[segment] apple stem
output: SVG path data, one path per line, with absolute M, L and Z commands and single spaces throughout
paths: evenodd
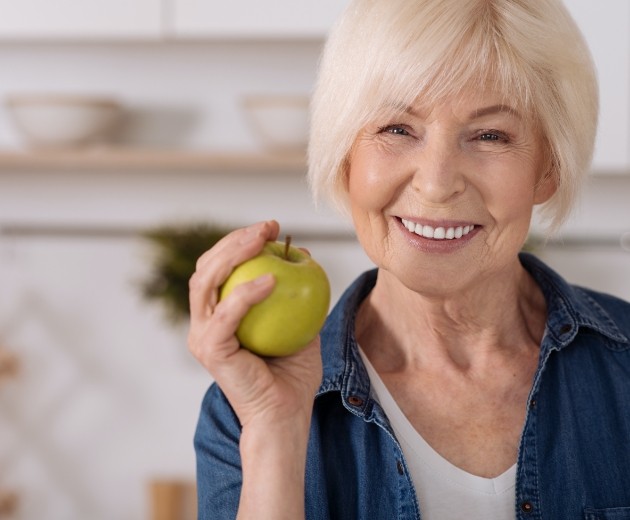
M 288 258 L 289 250 L 292 238 L 291 235 L 286 235 L 285 240 L 284 258 L 287 260 L 288 260 Z

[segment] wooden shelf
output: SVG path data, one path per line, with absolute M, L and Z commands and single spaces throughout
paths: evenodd
M 271 153 L 237 152 L 221 153 L 187 150 L 116 148 L 91 148 L 72 150 L 0 150 L 0 171 L 15 170 L 110 170 L 114 169 L 137 170 L 191 170 L 215 172 L 257 172 L 300 173 L 306 170 L 306 154 L 301 152 Z

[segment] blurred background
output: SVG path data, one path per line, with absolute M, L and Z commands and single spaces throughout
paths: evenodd
M 117 520 L 194 518 L 194 455 L 191 444 L 200 402 L 211 379 L 187 354 L 185 320 L 173 289 L 201 243 L 202 250 L 224 231 L 262 219 L 276 218 L 299 245 L 307 246 L 330 274 L 335 301 L 352 278 L 371 266 L 354 239 L 349 225 L 327 208 L 314 208 L 305 181 L 306 110 L 324 37 L 346 1 L 246 0 L 236 3 L 207 0 L 0 0 L 0 351 L 0 519 Z M 597 63 L 601 86 L 601 120 L 594 165 L 579 209 L 560 235 L 543 246 L 533 241 L 538 253 L 569 280 L 630 298 L 630 3 L 622 0 L 565 0 L 587 37 Z

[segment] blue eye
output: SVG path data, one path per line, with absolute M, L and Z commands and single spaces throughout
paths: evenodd
M 478 133 L 476 139 L 481 141 L 504 142 L 509 142 L 510 140 L 507 134 L 501 131 L 493 129 L 489 129 L 487 130 L 483 130 Z
M 379 128 L 379 132 L 382 133 L 387 133 L 395 135 L 408 136 L 410 135 L 408 131 L 401 125 L 390 125 Z

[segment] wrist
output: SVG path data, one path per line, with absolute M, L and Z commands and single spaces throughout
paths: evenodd
M 296 420 L 290 421 L 280 421 L 261 427 L 251 424 L 243 429 L 240 444 L 243 479 L 238 519 L 255 518 L 259 520 L 301 519 L 304 514 L 304 486 L 306 459 L 310 421 Z
M 241 458 L 258 458 L 262 456 L 269 457 L 289 458 L 294 460 L 301 455 L 305 457 L 310 427 L 310 417 L 302 418 L 295 416 L 290 418 L 271 420 L 258 423 L 253 421 L 243 426 L 240 441 Z

